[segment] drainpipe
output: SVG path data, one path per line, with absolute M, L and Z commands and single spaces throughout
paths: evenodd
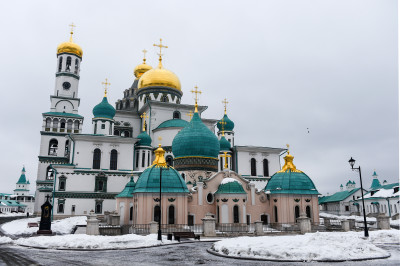
M 54 169 L 52 164 L 50 164 L 50 166 L 53 170 L 54 172 L 54 180 L 53 185 L 52 200 L 53 206 L 51 214 L 51 221 L 53 221 L 53 214 L 55 206 L 54 207 L 55 203 L 54 205 L 55 200 L 54 202 L 55 194 L 55 188 L 56 184 L 57 170 L 55 168 Z
M 388 205 L 388 210 L 390 219 L 391 218 L 391 214 L 390 203 L 388 198 L 386 198 Z

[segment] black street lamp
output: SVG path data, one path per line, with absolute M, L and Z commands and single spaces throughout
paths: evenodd
M 161 207 L 161 203 L 162 187 L 162 171 L 163 167 L 161 165 L 160 168 L 160 185 L 159 198 L 160 202 L 159 207 L 160 205 L 159 213 L 159 217 L 158 234 L 158 240 L 162 240 L 161 223 L 162 216 L 160 215 L 162 214 Z
M 362 201 L 363 216 L 364 220 L 364 236 L 367 237 L 369 236 L 368 231 L 366 218 L 365 207 L 364 201 L 362 180 L 361 171 L 361 167 L 354 167 L 355 161 L 351 156 L 351 159 L 348 161 L 351 166 L 351 168 L 353 171 L 357 171 L 359 172 L 360 180 L 361 191 Z

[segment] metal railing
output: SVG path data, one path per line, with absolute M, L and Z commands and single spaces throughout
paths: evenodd
M 134 225 L 126 225 L 122 227 L 124 228 L 125 226 L 125 231 L 123 228 L 123 232 L 125 232 L 126 228 L 128 228 L 128 233 L 135 234 L 150 234 L 150 224 L 136 224 Z
M 216 224 L 216 230 L 220 232 L 236 233 L 243 232 L 249 232 L 250 226 L 246 224 L 242 223 L 218 223 L 220 224 Z M 253 226 L 253 230 L 254 232 L 254 228 Z
M 203 224 L 188 225 L 186 224 L 162 224 L 161 227 L 162 233 L 164 234 L 176 232 L 190 232 L 199 233 L 197 234 L 203 233 Z

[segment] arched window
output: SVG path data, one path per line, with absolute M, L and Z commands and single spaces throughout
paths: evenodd
M 173 157 L 170 155 L 169 154 L 166 158 L 166 161 L 168 165 L 173 167 Z
M 50 128 L 51 124 L 51 118 L 46 118 L 46 126 L 44 127 L 49 128 Z
M 278 210 L 277 206 L 274 206 L 274 211 L 275 223 L 278 223 Z
M 77 58 L 75 61 L 75 69 L 74 73 L 77 74 L 78 74 L 79 65 L 79 61 Z
M 60 178 L 59 187 L 59 191 L 65 191 L 65 180 L 61 180 Z
M 49 166 L 48 165 L 46 172 L 46 178 L 47 180 L 51 180 L 54 179 L 54 170 Z
M 97 214 L 102 213 L 102 202 L 96 202 L 95 210 L 95 214 L 96 212 Z
M 65 145 L 65 151 L 64 155 L 65 157 L 69 156 L 69 140 L 66 140 Z
M 73 123 L 71 119 L 70 118 L 67 122 L 67 128 L 68 132 L 71 132 L 72 128 L 72 125 Z
M 236 204 L 233 208 L 233 222 L 235 223 L 239 223 L 239 208 Z
M 111 152 L 110 161 L 110 170 L 117 170 L 117 165 L 118 153 L 114 148 Z
M 66 67 L 66 71 L 69 72 L 70 72 L 71 62 L 72 60 L 70 56 L 67 57 Z
M 300 208 L 297 204 L 297 206 L 295 206 L 295 223 L 296 221 L 296 220 L 299 216 L 300 218 Z
M 168 224 L 175 224 L 175 209 L 173 205 L 171 205 L 170 207 L 169 205 L 168 212 Z
M 66 126 L 66 122 L 63 118 L 60 122 L 60 127 L 61 129 L 65 129 Z
M 75 130 L 79 130 L 79 126 L 80 124 L 78 120 L 75 120 L 74 124 L 74 128 Z
M 135 158 L 135 160 L 136 170 L 139 166 L 139 155 L 140 155 L 139 151 L 136 151 Z
M 253 157 L 251 160 L 251 176 L 255 176 L 257 175 L 256 166 L 256 161 Z
M 153 213 L 154 220 L 155 222 L 159 222 L 160 220 L 160 214 L 161 216 L 160 209 L 160 205 L 159 207 L 158 205 L 154 207 L 154 215 Z
M 98 148 L 96 148 L 93 153 L 93 167 L 91 168 L 96 169 L 100 169 L 101 154 L 101 150 Z
M 59 129 L 58 128 L 58 121 L 60 121 L 56 118 L 54 119 L 53 120 L 53 129 Z M 56 130 L 52 130 L 54 131 Z
M 58 206 L 58 213 L 64 213 L 64 203 L 59 203 Z
M 61 72 L 62 68 L 63 57 L 61 56 L 60 55 L 58 67 L 58 72 Z
M 269 163 L 267 159 L 264 159 L 263 162 L 263 172 L 265 177 L 268 177 L 269 175 Z
M 169 102 L 169 99 L 167 95 L 164 95 L 162 96 L 160 101 L 163 102 Z
M 120 134 L 119 130 L 114 130 L 114 135 L 119 136 Z
M 181 117 L 181 113 L 178 111 L 174 111 L 173 115 L 173 119 L 180 119 Z
M 129 220 L 132 221 L 133 219 L 133 206 L 130 207 Z
M 58 144 L 58 140 L 54 139 L 51 139 L 49 143 L 49 146 L 48 155 L 57 156 Z
M 145 155 L 146 155 L 145 151 L 142 151 L 142 167 L 145 167 Z
M 310 206 L 306 206 L 306 214 L 308 218 L 311 218 L 311 207 Z
M 124 137 L 130 137 L 130 132 L 126 130 L 124 132 Z

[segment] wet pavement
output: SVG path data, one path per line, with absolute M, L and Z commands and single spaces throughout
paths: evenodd
M 131 250 L 89 251 L 64 251 L 26 248 L 12 245 L 0 245 L 0 265 L 99 265 L 179 265 L 195 265 L 199 264 L 212 265 L 228 265 L 232 266 L 237 265 L 312 265 L 316 264 L 327 265 L 358 265 L 362 266 L 393 265 L 399 265 L 400 261 L 400 245 L 385 245 L 380 247 L 392 253 L 392 257 L 387 259 L 353 262 L 329 263 L 319 263 L 315 262 L 309 263 L 296 263 L 241 260 L 220 257 L 209 254 L 206 250 L 211 247 L 212 243 L 208 242 L 198 242 L 196 243 L 185 243 L 178 245 L 174 245 Z

